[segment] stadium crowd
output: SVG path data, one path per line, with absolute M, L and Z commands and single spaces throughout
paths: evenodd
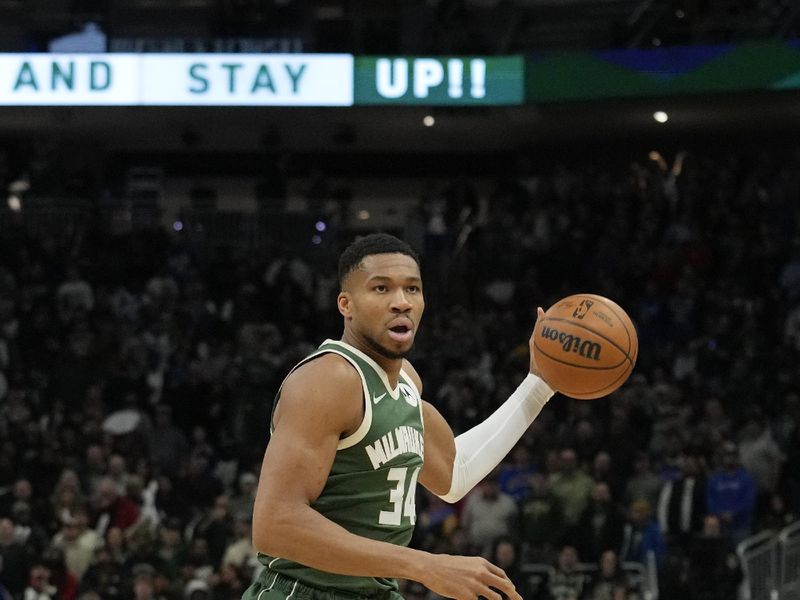
M 646 160 L 612 166 L 566 164 L 543 173 L 522 158 L 513 175 L 501 178 L 484 199 L 466 176 L 427 197 L 400 233 L 421 252 L 429 308 L 412 357 L 426 384 L 426 394 L 458 433 L 474 425 L 510 394 L 527 367 L 527 340 L 537 307 L 571 293 L 589 291 L 613 298 L 631 314 L 640 335 L 639 361 L 631 380 L 611 397 L 591 402 L 555 397 L 503 465 L 455 507 L 420 489 L 414 546 L 440 552 L 484 554 L 508 571 L 526 599 L 618 600 L 641 597 L 641 582 L 631 581 L 620 565 L 654 558 L 664 598 L 731 599 L 741 574 L 733 546 L 757 531 L 783 528 L 800 514 L 800 208 L 800 153 L 713 156 L 681 153 L 669 161 L 655 153 Z M 222 248 L 197 250 L 177 231 L 145 229 L 116 236 L 91 223 L 67 236 L 9 227 L 0 237 L 0 594 L 6 600 L 151 600 L 226 600 L 239 598 L 259 567 L 250 543 L 252 505 L 274 392 L 288 369 L 326 337 L 339 337 L 334 255 L 313 264 L 288 250 L 254 253 Z M 420 585 L 408 581 L 404 593 L 408 599 L 433 599 Z M 575 567 L 580 563 L 598 565 L 591 575 Z

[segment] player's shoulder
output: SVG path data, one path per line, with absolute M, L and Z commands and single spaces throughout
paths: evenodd
M 315 423 L 319 431 L 329 430 L 341 435 L 356 429 L 362 418 L 363 402 L 363 394 L 360 377 L 352 365 L 340 356 L 333 354 L 322 354 L 296 367 L 287 377 L 281 386 L 280 401 L 276 407 L 273 419 L 275 431 L 289 423 L 289 428 L 309 429 L 311 423 Z
M 348 393 L 361 386 L 361 378 L 351 363 L 343 357 L 335 353 L 324 353 L 305 362 L 293 370 L 287 377 L 282 386 L 282 395 L 294 393 L 307 393 L 323 389 L 328 393 L 339 390 L 343 393 Z
M 353 366 L 344 358 L 335 354 L 323 354 L 296 367 L 287 377 L 281 386 L 280 399 L 274 417 L 275 428 L 285 418 L 286 414 L 293 415 L 296 423 L 301 423 L 309 419 L 324 420 L 330 427 L 342 432 L 351 430 L 360 419 L 363 402 L 363 394 L 360 377 Z

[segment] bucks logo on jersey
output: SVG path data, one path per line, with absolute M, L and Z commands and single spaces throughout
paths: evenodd
M 355 348 L 340 341 L 327 340 L 297 367 L 325 353 L 334 353 L 346 359 L 357 371 L 362 381 L 364 408 L 364 418 L 359 428 L 352 434 L 340 440 L 335 459 L 323 491 L 312 505 L 314 509 L 354 534 L 405 546 L 410 542 L 416 518 L 415 493 L 418 477 L 423 465 L 424 449 L 422 406 L 419 392 L 410 377 L 402 370 L 397 388 L 391 389 L 385 372 L 375 361 Z M 281 573 L 315 587 L 330 588 L 365 595 L 397 588 L 396 582 L 390 579 L 342 576 L 321 572 L 278 557 L 259 556 L 260 560 L 272 571 Z M 276 406 L 280 398 L 280 391 L 275 400 Z

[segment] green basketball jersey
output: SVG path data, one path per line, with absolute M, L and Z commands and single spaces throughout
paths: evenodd
M 342 341 L 326 340 L 316 351 L 298 364 L 295 368 L 326 353 L 334 353 L 346 359 L 360 374 L 363 390 L 364 418 L 359 428 L 352 434 L 340 440 L 331 471 L 321 494 L 310 506 L 355 535 L 400 545 L 407 545 L 411 539 L 415 522 L 415 491 L 424 456 L 422 406 L 419 392 L 410 377 L 402 370 L 397 389 L 391 389 L 385 371 L 369 356 Z M 367 596 L 397 589 L 397 583 L 393 579 L 337 575 L 316 570 L 283 558 L 260 555 L 258 559 L 272 571 L 280 573 L 312 586 Z M 279 390 L 274 405 L 281 399 Z

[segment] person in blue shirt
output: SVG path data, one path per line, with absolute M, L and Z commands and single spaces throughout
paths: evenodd
M 502 491 L 514 498 L 517 503 L 523 502 L 531 494 L 531 476 L 538 471 L 531 459 L 530 449 L 522 442 L 516 445 L 511 454 L 511 462 L 499 471 L 499 483 Z
M 707 482 L 706 491 L 707 509 L 709 514 L 717 515 L 723 526 L 723 532 L 729 535 L 734 544 L 738 544 L 751 534 L 756 505 L 757 486 L 753 478 L 740 464 L 739 460 L 738 449 L 735 443 L 729 441 L 722 443 L 721 454 L 721 468 L 712 474 Z
M 665 552 L 665 546 L 659 525 L 652 517 L 651 505 L 645 500 L 639 499 L 632 502 L 629 509 L 628 520 L 623 529 L 623 539 L 619 557 L 624 561 L 632 561 L 646 564 L 648 560 L 648 555 L 652 552 L 657 565 L 659 565 Z

